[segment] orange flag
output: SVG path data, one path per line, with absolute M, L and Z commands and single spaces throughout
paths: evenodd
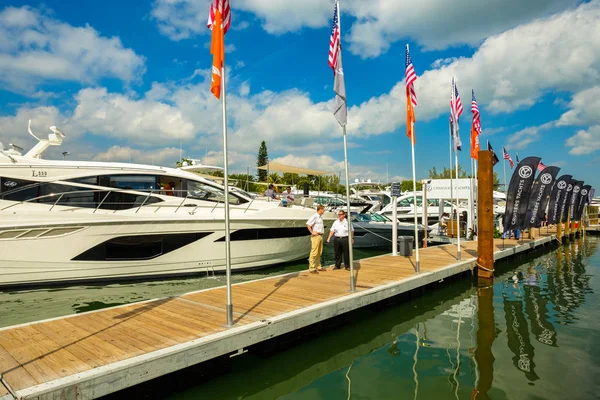
M 416 139 L 414 131 L 414 122 L 416 121 L 414 111 L 414 109 L 408 88 L 407 88 L 406 92 L 407 96 L 407 135 L 411 141 L 413 145 L 416 144 Z
M 480 150 L 479 133 L 476 128 L 474 124 L 472 124 L 471 139 L 471 158 L 478 160 L 478 154 Z
M 216 98 L 220 99 L 221 91 L 221 75 L 224 57 L 224 34 L 222 24 L 222 16 L 218 9 L 215 9 L 215 22 L 212 29 L 211 53 L 213 56 L 212 72 L 211 91 Z

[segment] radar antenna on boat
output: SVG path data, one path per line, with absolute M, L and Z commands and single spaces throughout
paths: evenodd
M 25 157 L 36 158 L 41 158 L 41 154 L 50 146 L 57 146 L 61 145 L 63 140 L 67 136 L 55 126 L 50 126 L 49 128 L 52 133 L 48 134 L 48 139 L 41 139 L 36 136 L 32 131 L 31 126 L 31 120 L 29 120 L 28 129 L 29 134 L 37 139 L 38 143 L 30 150 L 25 154 Z

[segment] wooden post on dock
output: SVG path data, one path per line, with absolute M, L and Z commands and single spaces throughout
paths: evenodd
M 568 208 L 566 212 L 569 213 L 565 227 L 565 232 L 564 236 L 568 239 L 570 239 L 571 231 L 570 223 L 571 224 L 569 209 Z
M 557 223 L 557 240 L 561 241 L 562 240 L 563 230 L 562 224 L 560 220 Z
M 493 175 L 492 154 L 491 150 L 479 151 L 478 188 L 477 204 L 478 238 L 478 248 L 477 255 L 478 277 L 492 280 L 494 272 L 494 245 L 493 240 L 494 236 L 493 211 Z

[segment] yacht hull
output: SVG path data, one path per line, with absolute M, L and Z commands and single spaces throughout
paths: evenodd
M 193 219 L 131 220 L 116 218 L 106 221 L 96 221 L 84 218 L 67 223 L 50 222 L 7 227 L 0 227 L 0 286 L 45 285 L 55 283 L 149 277 L 170 276 L 218 272 L 226 270 L 224 221 L 220 219 L 210 220 Z M 303 218 L 295 220 L 254 220 L 232 219 L 230 223 L 231 231 L 231 268 L 235 271 L 265 267 L 270 265 L 307 258 L 310 248 L 310 237 Z

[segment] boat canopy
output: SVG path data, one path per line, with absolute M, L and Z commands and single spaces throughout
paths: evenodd
M 291 166 L 274 162 L 270 162 L 262 166 L 259 166 L 258 169 L 276 172 L 293 173 L 303 175 L 323 175 L 334 174 L 334 172 L 315 170 L 310 169 Z

